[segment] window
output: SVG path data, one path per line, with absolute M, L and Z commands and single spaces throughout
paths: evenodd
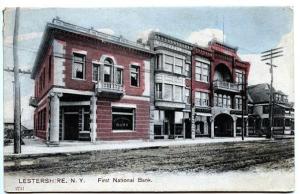
M 164 94 L 163 99 L 165 100 L 172 101 L 173 97 L 173 94 L 172 85 L 168 84 L 164 84 Z
M 112 130 L 117 131 L 126 131 L 131 130 L 129 131 L 134 131 L 135 127 L 135 109 L 131 108 L 125 108 L 117 107 L 113 107 L 112 110 Z
M 157 99 L 162 99 L 162 84 L 161 83 L 157 83 L 156 86 L 156 91 L 155 92 L 157 93 L 155 94 Z
M 183 59 L 177 58 L 175 58 L 175 64 L 174 73 L 182 74 L 183 70 Z
M 165 55 L 165 59 L 164 70 L 171 72 L 173 72 L 174 57 L 173 56 Z
M 186 64 L 185 67 L 186 74 L 189 79 L 191 77 L 190 72 L 190 65 L 188 64 Z
M 224 95 L 215 93 L 214 96 L 214 105 L 219 107 L 230 108 L 231 108 L 231 97 L 228 95 Z
M 112 67 L 108 65 L 104 65 L 104 82 L 111 82 L 111 71 Z
M 50 55 L 49 58 L 49 63 L 48 76 L 48 80 L 50 81 L 51 80 L 52 72 L 52 55 Z
M 131 65 L 131 71 L 130 69 L 131 73 L 131 86 L 139 87 L 139 66 L 133 65 Z
M 188 104 L 190 104 L 190 90 L 191 89 L 187 88 L 185 90 L 185 102 Z
M 263 105 L 263 114 L 268 114 L 269 112 L 269 105 Z
M 122 69 L 118 68 L 117 68 L 115 72 L 115 83 L 121 85 L 122 85 L 122 76 L 123 78 L 122 73 Z
M 205 92 L 195 92 L 195 104 L 202 107 L 208 107 L 209 105 L 209 94 Z
M 236 105 L 235 103 L 235 108 L 239 110 L 242 110 L 242 98 L 240 97 L 236 97 L 236 103 L 235 101 Z
M 182 102 L 182 95 L 183 87 L 179 86 L 174 86 L 175 94 L 177 95 L 174 95 L 174 100 L 178 102 Z
M 100 65 L 96 64 L 93 64 L 93 81 L 94 81 L 98 82 L 100 79 L 100 74 L 101 76 L 100 71 Z
M 195 77 L 196 81 L 202 81 L 208 83 L 209 79 L 209 64 L 203 62 L 197 61 L 196 62 L 195 73 Z
M 244 77 L 244 73 L 240 72 L 236 72 L 236 83 L 237 83 L 240 90 L 244 89 L 243 88 L 244 80 L 245 75 Z
M 72 74 L 72 78 L 79 79 L 85 79 L 84 75 L 85 73 L 85 55 L 80 54 L 76 53 L 73 53 L 73 59 Z

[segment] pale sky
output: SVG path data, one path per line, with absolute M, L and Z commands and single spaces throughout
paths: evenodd
M 119 36 L 120 35 L 130 40 L 135 41 L 139 38 L 146 39 L 150 31 L 159 31 L 184 40 L 204 46 L 213 38 L 221 40 L 225 37 L 225 43 L 238 47 L 241 58 L 251 63 L 249 79 L 249 85 L 267 82 L 269 83 L 270 79 L 269 69 L 265 64 L 260 61 L 260 52 L 276 47 L 284 46 L 284 57 L 273 61 L 278 67 L 274 72 L 274 84 L 275 88 L 281 90 L 289 95 L 290 100 L 294 102 L 294 73 L 293 40 L 293 10 L 287 7 L 217 7 L 199 7 L 197 8 L 116 8 L 94 9 L 21 9 L 20 20 L 20 34 L 18 39 L 19 49 L 19 61 L 21 69 L 31 69 L 33 64 L 43 31 L 47 22 L 51 22 L 54 17 L 58 16 L 63 20 L 84 27 L 93 27 L 103 32 Z M 33 114 L 33 108 L 28 107 L 28 98 L 34 94 L 33 87 L 33 82 L 28 75 L 21 75 L 21 82 L 22 106 L 22 124 L 29 127 L 33 126 L 32 116 Z M 12 56 L 12 40 L 14 16 L 14 9 L 7 9 L 4 14 L 4 67 L 11 67 L 13 63 Z M 13 120 L 13 89 L 12 85 L 13 77 L 12 73 L 4 72 L 4 121 L 8 122 Z

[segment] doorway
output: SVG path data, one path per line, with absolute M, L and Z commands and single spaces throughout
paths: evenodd
M 79 134 L 79 118 L 78 114 L 64 114 L 64 139 L 67 140 L 78 140 Z

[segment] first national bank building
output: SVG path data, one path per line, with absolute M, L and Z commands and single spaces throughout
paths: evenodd
M 31 76 L 35 81 L 35 93 L 29 103 L 35 107 L 34 116 L 34 128 L 36 136 L 53 145 L 58 145 L 60 141 L 69 140 L 84 140 L 94 142 L 98 140 L 168 139 L 187 138 L 193 139 L 199 137 L 229 136 L 233 137 L 241 133 L 243 102 L 250 64 L 241 60 L 237 55 L 237 49 L 213 40 L 206 49 L 156 31 L 151 33 L 146 44 L 127 40 L 122 37 L 114 36 L 71 24 L 55 18 L 51 23 L 47 24 L 35 62 Z

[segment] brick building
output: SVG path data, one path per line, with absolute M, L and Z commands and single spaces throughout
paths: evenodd
M 34 114 L 34 121 L 35 135 L 53 144 L 57 144 L 61 140 L 116 140 L 139 139 L 149 139 L 150 75 L 150 63 L 153 53 L 147 46 L 129 41 L 121 37 L 113 36 L 64 22 L 55 18 L 52 23 L 47 24 L 32 72 L 32 77 L 35 81 L 35 95 L 31 100 L 31 104 L 36 107 Z
M 31 105 L 36 107 L 34 114 L 34 127 L 36 136 L 46 140 L 50 143 L 57 144 L 62 140 L 89 140 L 93 142 L 97 140 L 161 139 L 189 138 L 193 139 L 202 136 L 235 136 L 241 133 L 242 119 L 242 103 L 247 104 L 245 92 L 250 64 L 241 60 L 237 54 L 237 48 L 215 41 L 211 42 L 207 48 L 203 48 L 159 32 L 151 32 L 146 44 L 128 41 L 122 37 L 113 36 L 54 19 L 52 23 L 47 24 L 32 72 L 32 77 L 35 81 L 35 96 L 30 100 Z M 243 115 L 245 119 L 248 115 Z

